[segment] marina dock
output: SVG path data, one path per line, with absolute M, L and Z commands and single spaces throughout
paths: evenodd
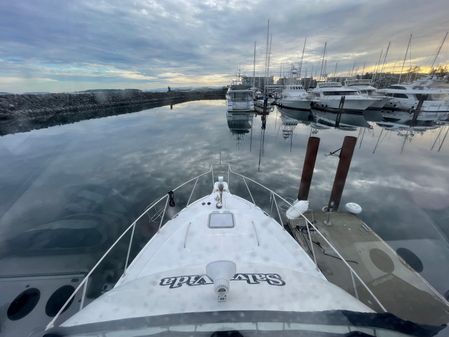
M 393 313 L 403 319 L 424 324 L 439 325 L 449 322 L 449 304 L 433 287 L 416 272 L 386 243 L 367 225 L 355 215 L 344 212 L 333 212 L 329 214 L 321 211 L 309 212 L 304 214 L 335 247 L 389 312 Z M 309 251 L 313 250 L 319 268 L 329 281 L 342 288 L 359 299 L 378 313 L 382 311 L 358 280 L 352 278 L 348 268 L 335 253 L 322 237 L 318 235 L 309 227 L 313 248 L 309 244 L 307 233 L 306 222 L 302 219 L 289 221 L 288 225 L 295 239 L 304 247 L 308 247 Z
M 414 270 L 366 224 L 355 215 L 345 212 L 333 212 L 329 213 L 320 211 L 308 211 L 305 215 L 334 246 L 346 261 L 360 277 L 387 310 L 403 319 L 424 324 L 439 325 L 449 322 L 449 303 L 423 278 Z M 377 312 L 383 311 L 359 281 L 353 277 L 347 266 L 321 236 L 317 234 L 310 225 L 308 231 L 305 220 L 301 218 L 297 220 L 289 221 L 288 225 L 295 239 L 313 255 L 319 268 L 329 281 L 344 289 Z M 309 232 L 313 247 L 311 247 L 308 236 Z

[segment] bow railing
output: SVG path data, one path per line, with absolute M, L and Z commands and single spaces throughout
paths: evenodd
M 233 194 L 238 190 L 237 185 L 240 181 L 232 179 L 232 190 L 231 186 L 231 175 L 239 178 L 243 184 L 243 189 L 249 194 L 245 198 L 263 209 L 265 207 L 272 217 L 278 220 L 281 226 L 286 230 L 283 206 L 291 207 L 292 203 L 271 189 L 253 179 L 232 170 L 231 165 L 215 165 L 222 168 L 217 172 L 212 165 L 207 171 L 186 181 L 170 191 L 170 192 L 149 204 L 145 209 L 122 233 L 112 244 L 89 271 L 47 326 L 46 331 L 58 324 L 62 313 L 71 305 L 75 297 L 81 292 L 81 297 L 79 303 L 79 310 L 83 309 L 87 301 L 91 300 L 112 288 L 116 281 L 125 274 L 132 260 L 148 241 L 164 224 L 168 218 L 166 214 L 172 210 L 171 203 L 172 193 L 177 191 L 186 186 L 194 183 L 185 204 L 187 207 L 193 200 L 200 178 L 210 175 L 212 187 L 216 176 L 221 175 L 227 178 L 228 185 Z M 335 254 L 347 269 L 352 281 L 352 295 L 358 298 L 373 309 L 386 312 L 385 308 L 362 279 L 330 241 L 319 230 L 312 221 L 302 214 L 302 218 L 306 224 L 308 244 L 303 248 L 309 253 L 318 269 L 317 255 L 314 249 L 313 236 L 319 236 Z M 265 205 L 257 204 L 254 192 L 248 183 L 257 186 L 269 194 L 269 198 Z M 357 285 L 357 281 L 373 301 L 360 298 Z M 111 272 L 111 268 L 101 268 L 102 264 L 112 265 L 121 272 Z M 140 240 L 136 239 L 136 231 L 140 232 L 144 238 Z M 154 232 L 148 232 L 148 227 L 153 228 Z M 123 261 L 117 263 L 124 256 Z

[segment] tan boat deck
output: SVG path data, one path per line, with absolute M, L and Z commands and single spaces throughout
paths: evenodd
M 403 319 L 418 323 L 434 325 L 449 323 L 449 304 L 434 288 L 409 266 L 379 237 L 361 220 L 357 216 L 343 212 L 333 212 L 330 216 L 331 225 L 326 225 L 324 221 L 327 220 L 328 214 L 321 211 L 316 211 L 305 214 L 346 260 L 387 310 Z M 318 266 L 328 280 L 344 289 L 377 312 L 382 312 L 380 307 L 357 279 L 352 279 L 348 268 L 319 234 L 311 230 L 313 246 Z M 304 247 L 309 247 L 308 235 L 304 219 L 289 222 L 290 228 L 296 240 Z

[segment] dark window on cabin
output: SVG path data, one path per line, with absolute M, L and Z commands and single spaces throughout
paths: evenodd
M 393 93 L 393 97 L 398 98 L 403 98 L 407 99 L 408 97 L 407 95 L 398 93 L 395 93 L 394 95 Z
M 357 92 L 353 91 L 325 91 L 323 92 L 324 96 L 343 96 L 356 95 Z

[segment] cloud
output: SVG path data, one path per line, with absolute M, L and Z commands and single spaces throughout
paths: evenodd
M 18 0 L 0 5 L 0 76 L 23 78 L 23 87 L 1 85 L 0 90 L 27 91 L 26 83 L 36 87 L 35 78 L 50 78 L 61 82 L 61 86 L 82 87 L 110 82 L 111 86 L 129 86 L 145 89 L 183 82 L 190 85 L 205 85 L 218 82 L 220 77 L 225 85 L 239 67 L 249 74 L 252 70 L 253 42 L 257 40 L 257 72 L 263 72 L 267 20 L 270 16 L 273 37 L 272 68 L 276 75 L 282 63 L 298 62 L 304 38 L 308 37 L 304 68 L 310 72 L 312 67 L 319 69 L 324 41 L 328 42 L 328 68 L 338 62 L 339 71 L 350 71 L 355 62 L 360 69 L 364 63 L 368 67 L 376 63 L 380 51 L 391 39 L 392 43 L 388 60 L 391 64 L 402 59 L 409 33 L 413 31 L 412 60 L 422 66 L 428 64 L 443 36 L 447 21 L 446 13 L 449 8 L 447 1 L 437 0 L 427 3 L 420 1 L 358 1 L 354 0 L 334 1 L 326 0 L 304 1 L 280 1 L 275 4 L 270 0 L 238 1 L 137 0 L 126 4 L 118 0 L 102 1 L 83 0 L 68 2 Z M 449 63 L 449 53 L 446 45 L 439 59 L 440 63 Z M 170 73 L 179 75 L 170 78 Z

